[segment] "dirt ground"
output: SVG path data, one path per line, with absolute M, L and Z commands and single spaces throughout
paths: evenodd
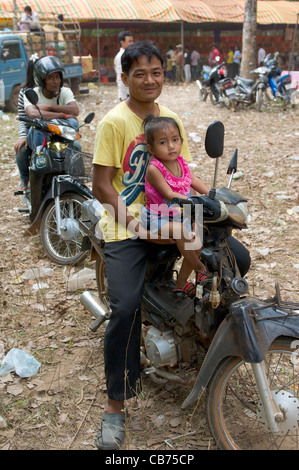
M 0 186 L 1 224 L 0 230 L 1 250 L 0 269 L 1 273 L 0 360 L 13 348 L 19 348 L 33 355 L 42 365 L 32 378 L 23 379 L 13 372 L 0 378 L 0 450 L 94 450 L 97 431 L 106 402 L 106 392 L 103 364 L 103 328 L 94 334 L 89 328 L 92 320 L 78 301 L 82 290 L 73 291 L 68 288 L 68 281 L 72 275 L 85 267 L 93 269 L 93 264 L 86 260 L 82 266 L 62 267 L 54 264 L 45 256 L 38 235 L 30 238 L 23 237 L 29 220 L 16 209 L 21 206 L 20 198 L 13 195 L 19 180 L 14 158 L 13 145 L 17 137 L 17 123 L 13 114 L 0 117 L 0 159 L 1 163 Z M 233 181 L 233 187 L 249 199 L 251 216 L 250 227 L 237 236 L 251 252 L 252 266 L 247 278 L 251 294 L 265 298 L 273 296 L 275 282 L 279 282 L 283 300 L 298 300 L 298 278 L 299 262 L 298 245 L 299 193 L 298 170 L 299 160 L 298 145 L 299 139 L 298 110 L 275 107 L 270 111 L 259 113 L 253 109 L 240 109 L 236 113 L 199 100 L 198 88 L 194 83 L 178 86 L 166 85 L 159 101 L 178 113 L 184 123 L 193 158 L 192 169 L 209 185 L 213 184 L 214 162 L 208 158 L 204 149 L 204 137 L 207 126 L 215 120 L 221 120 L 225 126 L 225 151 L 220 160 L 217 187 L 228 183 L 227 168 L 234 149 L 238 148 L 240 178 Z M 161 386 L 144 377 L 143 395 L 128 404 L 130 415 L 124 449 L 171 450 L 202 450 L 216 449 L 206 424 L 204 406 L 183 410 L 179 407 L 190 390 L 172 383 Z M 97 117 L 90 126 L 82 129 L 82 145 L 84 150 L 92 152 L 96 125 L 103 115 L 117 103 L 117 91 L 115 85 L 91 85 L 88 94 L 80 94 L 79 101 L 82 121 L 87 112 L 94 111 Z M 22 276 L 33 268 L 51 268 L 46 277 L 37 280 Z M 47 285 L 41 289 L 35 289 L 38 281 Z M 88 287 L 95 291 L 95 284 L 92 280 Z

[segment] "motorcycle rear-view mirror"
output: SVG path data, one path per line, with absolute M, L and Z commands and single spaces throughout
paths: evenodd
M 237 161 L 238 151 L 236 148 L 235 150 L 232 157 L 228 167 L 227 174 L 232 174 L 232 173 L 237 171 Z
M 210 158 L 217 158 L 223 155 L 224 140 L 224 124 L 220 121 L 216 121 L 209 125 L 206 133 L 205 142 L 205 147 L 206 151 Z
M 38 96 L 36 92 L 32 89 L 30 88 L 25 91 L 25 94 L 27 98 L 30 102 L 31 104 L 36 105 L 37 105 L 38 101 Z
M 94 118 L 95 114 L 93 111 L 92 113 L 88 114 L 84 120 L 85 125 L 86 124 L 89 124 Z

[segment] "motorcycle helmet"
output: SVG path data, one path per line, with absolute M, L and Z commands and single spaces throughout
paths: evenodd
M 37 60 L 34 65 L 34 78 L 38 86 L 43 89 L 45 86 L 45 78 L 51 74 L 56 72 L 60 72 L 61 82 L 61 88 L 63 85 L 63 74 L 65 71 L 63 66 L 61 62 L 57 57 L 53 56 L 46 56 Z

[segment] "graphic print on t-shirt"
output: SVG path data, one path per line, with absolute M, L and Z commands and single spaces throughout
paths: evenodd
M 123 171 L 124 173 L 122 182 L 125 188 L 120 194 L 121 198 L 125 201 L 127 207 L 131 205 L 137 199 L 141 192 L 144 192 L 145 176 L 149 160 L 149 153 L 146 146 L 144 133 L 133 141 L 128 148 L 123 163 Z

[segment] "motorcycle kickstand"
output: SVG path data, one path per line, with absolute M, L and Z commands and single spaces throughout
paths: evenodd
M 283 414 L 276 402 L 271 391 L 265 369 L 265 364 L 263 360 L 261 363 L 253 363 L 251 364 L 254 375 L 264 411 L 268 422 L 269 427 L 272 433 L 276 433 L 280 431 L 277 424 L 283 420 Z

